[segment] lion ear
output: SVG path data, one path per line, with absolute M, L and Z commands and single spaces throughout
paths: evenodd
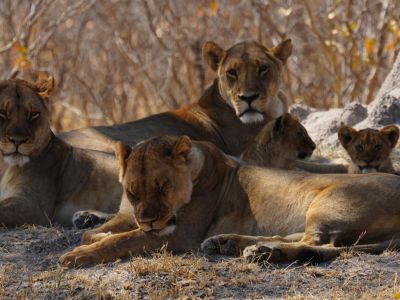
M 203 49 L 203 59 L 205 60 L 212 70 L 216 72 L 218 68 L 220 62 L 225 54 L 225 52 L 220 46 L 213 42 L 209 41 L 204 44 Z
M 172 152 L 173 157 L 179 162 L 186 162 L 189 155 L 192 149 L 192 142 L 188 136 L 181 136 L 177 141 L 174 146 Z
M 53 76 L 50 76 L 46 78 L 40 78 L 40 76 L 38 80 L 35 84 L 37 93 L 43 98 L 47 100 L 54 89 L 55 85 L 55 80 Z
M 283 131 L 286 126 L 293 120 L 292 116 L 288 113 L 286 113 L 276 119 L 273 129 L 273 131 L 275 134 L 275 136 Z
M 354 128 L 346 126 L 341 126 L 341 127 L 338 132 L 338 137 L 340 142 L 344 148 L 347 148 L 350 142 L 356 137 L 357 133 L 357 132 Z
M 397 126 L 393 125 L 388 125 L 380 130 L 381 134 L 382 134 L 388 139 L 390 143 L 392 148 L 394 148 L 396 145 L 399 138 L 399 130 Z
M 281 60 L 284 64 L 285 63 L 292 53 L 293 46 L 292 43 L 291 39 L 286 39 L 271 50 L 274 56 Z
M 122 183 L 126 170 L 126 161 L 132 151 L 132 149 L 130 146 L 126 145 L 121 142 L 117 142 L 116 146 L 115 147 L 115 154 L 119 164 L 119 181 Z

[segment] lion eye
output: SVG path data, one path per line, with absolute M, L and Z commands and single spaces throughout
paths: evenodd
M 357 145 L 356 148 L 357 151 L 359 152 L 363 151 L 364 147 L 361 145 Z
M 383 146 L 379 144 L 376 144 L 374 147 L 375 150 L 377 150 L 381 148 Z
M 158 188 L 161 194 L 165 195 L 167 193 L 169 186 L 168 182 L 161 184 L 158 186 Z
M 0 118 L 4 120 L 7 118 L 7 112 L 4 110 L 0 110 Z
M 39 112 L 34 112 L 36 113 L 32 113 L 30 116 L 29 120 L 32 121 L 33 121 L 39 118 L 40 114 Z
M 226 74 L 227 76 L 228 77 L 232 79 L 236 79 L 237 77 L 237 73 L 235 69 L 229 69 Z
M 259 75 L 261 76 L 265 76 L 269 71 L 269 67 L 267 66 L 260 66 L 259 71 Z
M 128 197 L 129 199 L 130 197 L 131 201 L 137 201 L 138 197 L 137 197 L 136 193 L 132 192 L 132 191 L 128 189 L 126 190 Z

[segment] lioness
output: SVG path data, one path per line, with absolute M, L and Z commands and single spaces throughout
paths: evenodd
M 292 50 L 291 40 L 286 40 L 270 50 L 256 42 L 242 42 L 226 50 L 212 42 L 207 42 L 203 48 L 203 56 L 207 63 L 216 73 L 216 78 L 214 82 L 204 93 L 198 102 L 175 110 L 155 115 L 136 121 L 114 126 L 101 126 L 82 129 L 61 134 L 60 137 L 72 145 L 78 147 L 109 152 L 114 152 L 114 141 L 119 140 L 132 146 L 139 142 L 152 136 L 165 134 L 176 135 L 185 134 L 196 140 L 202 140 L 211 141 L 228 154 L 239 155 L 244 149 L 248 142 L 252 140 L 264 124 L 286 112 L 288 108 L 287 99 L 279 89 L 281 81 L 283 65 L 291 54 Z
M 305 129 L 298 120 L 294 119 L 289 113 L 285 114 L 270 122 L 265 125 L 258 134 L 241 155 L 240 158 L 246 162 L 261 167 L 272 167 L 293 170 L 297 168 L 297 159 L 304 159 L 311 156 L 316 146 Z
M 340 142 L 350 156 L 351 160 L 350 166 L 348 171 L 353 174 L 360 173 L 382 172 L 395 174 L 395 171 L 390 156 L 393 149 L 396 145 L 399 138 L 399 130 L 397 126 L 393 125 L 389 125 L 379 130 L 368 128 L 358 131 L 351 127 L 343 126 L 338 130 L 338 135 Z
M 97 210 L 107 213 L 114 213 L 118 210 L 122 189 L 118 183 L 118 165 L 113 155 L 94 151 L 73 148 L 55 136 L 50 128 L 50 118 L 47 106 L 48 96 L 54 86 L 54 80 L 50 77 L 49 79 L 33 84 L 23 80 L 15 79 L 0 82 L 0 150 L 3 157 L 8 166 L 0 184 L 0 225 L 11 227 L 26 224 L 35 224 L 46 225 L 56 222 L 62 225 L 71 225 L 73 213 L 79 210 Z M 92 211 L 92 216 L 98 217 L 100 221 L 109 218 L 107 214 Z
M 315 175 L 310 173 L 261 168 L 249 165 L 245 165 L 221 152 L 216 146 L 207 142 L 192 142 L 187 136 L 177 137 L 155 137 L 132 148 L 120 145 L 118 153 L 123 190 L 121 209 L 118 216 L 102 229 L 113 232 L 105 235 L 95 243 L 78 247 L 62 256 L 59 261 L 65 266 L 78 266 L 113 261 L 117 258 L 140 254 L 162 247 L 165 243 L 171 251 L 178 252 L 198 249 L 205 238 L 211 237 L 203 243 L 202 249 L 207 252 L 218 252 L 239 253 L 244 247 L 258 240 L 276 242 L 263 246 L 262 250 L 267 249 L 277 261 L 307 258 L 317 253 L 321 259 L 332 258 L 337 245 L 351 245 L 365 232 L 359 243 L 379 242 L 379 246 L 369 245 L 362 248 L 367 251 L 374 251 L 386 244 L 381 242 L 398 237 L 400 222 L 400 203 L 399 199 L 400 177 L 388 174 L 348 175 Z M 300 242 L 283 244 L 277 242 L 298 240 L 300 235 L 284 238 L 277 237 L 263 238 L 258 235 L 286 235 L 306 231 Z M 210 237 L 223 232 L 227 235 Z M 239 234 L 256 235 L 250 238 Z

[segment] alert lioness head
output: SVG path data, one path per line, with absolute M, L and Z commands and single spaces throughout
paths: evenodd
M 275 118 L 287 111 L 287 105 L 286 100 L 277 99 L 281 80 L 283 65 L 291 54 L 292 50 L 292 44 L 289 38 L 274 48 L 268 49 L 259 43 L 253 42 L 243 42 L 235 45 L 226 51 L 216 44 L 212 42 L 208 42 L 204 45 L 203 52 L 204 58 L 212 69 L 217 73 L 219 91 L 222 97 L 234 110 L 236 114 L 243 123 L 249 123 L 262 122 L 265 117 L 271 118 Z
M 49 142 L 51 135 L 49 119 L 49 111 L 45 102 L 54 86 L 54 81 L 51 76 L 49 79 L 34 84 L 18 79 L 7 80 L 0 82 L 0 150 L 7 164 L 21 166 L 29 162 L 30 158 L 40 154 L 42 150 Z
M 121 143 L 117 146 L 116 154 L 118 158 L 120 166 L 120 181 L 122 182 L 125 195 L 129 200 L 134 209 L 134 216 L 139 227 L 145 232 L 150 232 L 159 235 L 163 235 L 171 233 L 175 229 L 176 221 L 176 213 L 181 207 L 190 202 L 193 184 L 192 182 L 194 154 L 191 152 L 192 146 L 191 141 L 186 135 L 178 139 L 171 137 L 166 136 L 151 138 L 149 142 L 141 143 L 132 148 L 125 146 Z
M 391 151 L 395 147 L 399 137 L 399 129 L 394 125 L 390 125 L 378 130 L 369 128 L 358 131 L 351 127 L 343 126 L 338 131 L 339 140 L 348 153 L 351 159 L 353 164 L 348 172 L 355 173 L 384 172 L 389 173 L 395 173 L 390 157 Z

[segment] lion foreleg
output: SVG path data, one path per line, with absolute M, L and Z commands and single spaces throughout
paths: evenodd
M 126 232 L 130 231 L 137 228 L 137 225 L 132 217 L 125 214 L 119 213 L 116 215 L 107 222 L 99 227 L 94 229 L 85 231 L 82 236 L 81 241 L 82 244 L 85 245 L 97 242 L 112 234 Z
M 82 245 L 67 253 L 61 256 L 60 261 L 61 264 L 68 267 L 74 267 L 85 266 L 93 264 L 111 262 L 117 260 L 115 259 L 126 257 L 130 255 L 138 255 L 143 254 L 147 251 L 151 251 L 163 247 L 163 239 L 158 238 L 157 236 L 145 234 L 141 229 L 136 229 L 131 231 L 122 233 L 114 234 L 106 237 L 100 241 L 89 245 Z
M 45 209 L 40 207 L 33 199 L 29 199 L 21 197 L 9 197 L 0 201 L 0 226 L 12 227 L 21 226 L 25 224 L 51 225 L 51 219 L 50 212 L 45 211 Z

